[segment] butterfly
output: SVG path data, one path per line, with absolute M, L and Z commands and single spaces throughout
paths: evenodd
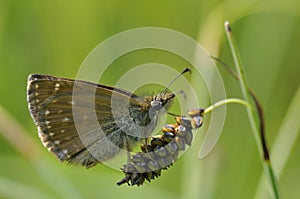
M 46 75 L 32 74 L 28 76 L 27 87 L 27 98 L 29 110 L 34 122 L 38 129 L 38 134 L 43 145 L 61 161 L 76 165 L 81 165 L 87 168 L 94 166 L 99 163 L 112 159 L 123 149 L 130 151 L 133 145 L 149 135 L 153 130 L 157 122 L 159 112 L 163 110 L 165 111 L 169 109 L 175 97 L 175 93 L 167 93 L 166 89 L 154 96 L 142 97 L 121 89 L 105 85 L 91 83 L 86 81 L 76 80 Z M 191 70 L 185 69 L 181 74 Z

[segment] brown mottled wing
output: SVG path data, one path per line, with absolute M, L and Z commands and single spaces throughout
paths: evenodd
M 59 160 L 68 162 L 74 164 L 79 164 L 88 167 L 94 166 L 97 163 L 112 159 L 124 146 L 124 142 L 128 139 L 134 140 L 134 138 L 124 133 L 130 128 L 124 120 L 134 111 L 139 113 L 140 121 L 148 117 L 148 105 L 135 95 L 125 91 L 107 86 L 94 84 L 88 82 L 50 76 L 44 75 L 31 75 L 28 77 L 27 94 L 27 98 L 30 112 L 38 129 L 39 136 L 44 146 L 51 152 L 56 155 Z

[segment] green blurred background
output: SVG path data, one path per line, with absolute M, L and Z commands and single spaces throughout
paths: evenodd
M 262 168 L 254 138 L 244 108 L 236 105 L 228 106 L 227 118 L 222 135 L 216 147 L 205 159 L 199 160 L 197 155 L 201 141 L 196 139 L 194 144 L 177 162 L 172 168 L 163 172 L 161 177 L 154 181 L 141 187 L 116 186 L 115 182 L 123 177 L 122 173 L 100 165 L 88 170 L 59 163 L 40 143 L 36 129 L 27 109 L 26 94 L 26 78 L 31 73 L 43 73 L 65 77 L 74 78 L 80 65 L 91 50 L 98 44 L 113 35 L 133 28 L 151 26 L 169 28 L 183 33 L 198 41 L 212 55 L 220 57 L 229 64 L 233 65 L 232 59 L 222 25 L 225 20 L 230 20 L 249 82 L 261 101 L 265 111 L 267 136 L 269 147 L 273 146 L 278 137 L 278 132 L 286 118 L 286 114 L 290 107 L 299 86 L 300 68 L 300 2 L 296 0 L 261 1 L 249 0 L 244 1 L 232 0 L 222 1 L 218 0 L 160 1 L 98 1 L 94 0 L 76 1 L 0 0 L 0 104 L 1 108 L 0 151 L 0 198 L 150 198 L 254 198 L 259 195 L 258 186 L 262 172 Z M 284 157 L 278 156 L 286 165 L 283 170 L 279 182 L 282 198 L 299 198 L 300 168 L 300 141 L 297 135 L 292 143 L 282 136 L 282 147 L 293 146 Z M 133 56 L 115 63 L 120 66 L 133 66 L 139 63 L 153 61 L 170 65 L 179 70 L 184 62 L 167 55 L 161 56 L 155 52 L 148 52 L 155 54 L 154 60 Z M 224 80 L 228 97 L 241 97 L 239 84 L 223 70 L 221 70 Z M 114 73 L 119 71 L 112 71 L 101 83 L 112 84 L 115 80 Z M 296 117 L 289 118 L 289 122 L 299 123 L 299 111 Z M 262 189 L 268 191 L 267 183 L 263 180 Z M 297 102 L 292 110 L 299 110 Z M 287 138 L 290 131 L 286 130 Z M 268 198 L 268 195 L 260 198 Z

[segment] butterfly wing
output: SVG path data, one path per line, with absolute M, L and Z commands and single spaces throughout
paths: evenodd
M 133 128 L 132 123 L 128 122 L 129 117 L 134 113 L 138 113 L 139 123 L 145 123 L 149 117 L 148 115 L 149 105 L 144 102 L 140 98 L 129 92 L 107 86 L 94 84 L 92 83 L 44 75 L 30 75 L 28 79 L 27 98 L 30 112 L 38 129 L 39 136 L 44 146 L 62 161 L 66 161 L 72 164 L 79 164 L 88 167 L 94 166 L 96 163 L 105 161 L 114 157 L 121 149 L 125 147 L 125 143 L 129 141 L 133 142 L 136 140 L 135 136 L 128 135 L 129 131 L 139 134 L 140 129 Z

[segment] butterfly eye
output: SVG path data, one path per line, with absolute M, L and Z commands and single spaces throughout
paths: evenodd
M 155 110 L 161 110 L 162 106 L 162 102 L 155 100 L 156 101 L 151 101 L 151 107 Z

